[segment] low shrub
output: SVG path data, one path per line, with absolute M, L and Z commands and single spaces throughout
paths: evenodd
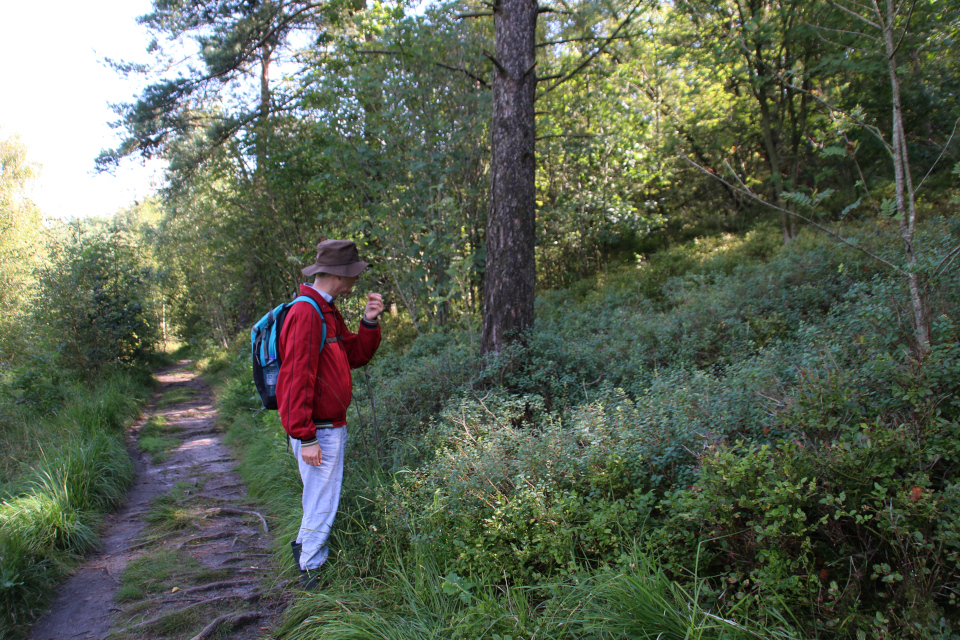
M 383 527 L 400 538 L 429 543 L 433 553 L 447 569 L 465 575 L 498 575 L 527 585 L 543 577 L 576 573 L 589 563 L 616 562 L 641 528 L 649 511 L 651 495 L 647 487 L 633 482 L 632 461 L 622 456 L 634 434 L 614 429 L 564 428 L 556 416 L 544 413 L 542 399 L 532 396 L 489 395 L 485 398 L 461 399 L 448 405 L 423 444 L 433 442 L 437 452 L 431 461 L 384 490 L 377 501 L 383 505 Z
M 818 632 L 842 635 L 870 627 L 879 638 L 895 632 L 900 637 L 927 637 L 955 627 L 956 591 L 960 583 L 960 478 L 957 474 L 960 462 L 960 343 L 938 343 L 922 363 L 901 352 L 872 358 L 869 349 L 860 367 L 806 371 L 776 419 L 791 436 L 770 446 L 747 442 L 714 445 L 702 454 L 697 480 L 668 494 L 658 506 L 663 524 L 650 532 L 650 547 L 662 550 L 667 565 L 677 574 L 687 570 L 693 561 L 692 549 L 700 549 L 715 597 L 728 602 L 751 601 L 758 607 L 771 597 L 782 598 L 794 612 L 813 607 L 810 622 Z

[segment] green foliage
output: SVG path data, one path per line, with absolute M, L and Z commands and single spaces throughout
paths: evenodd
M 705 451 L 696 483 L 667 495 L 661 504 L 666 520 L 650 540 L 678 572 L 691 563 L 690 545 L 700 543 L 710 557 L 704 565 L 717 579 L 712 583 L 718 598 L 734 601 L 747 600 L 759 606 L 771 597 L 781 597 L 795 611 L 815 601 L 817 624 L 825 631 L 848 633 L 853 629 L 874 626 L 878 635 L 895 628 L 902 637 L 922 637 L 940 627 L 942 617 L 956 606 L 951 595 L 957 584 L 958 530 L 955 469 L 960 453 L 957 446 L 960 414 L 954 398 L 960 385 L 960 350 L 956 342 L 936 347 L 923 366 L 900 355 L 860 363 L 860 367 L 804 375 L 790 404 L 776 419 L 790 428 L 791 439 L 772 446 L 738 443 Z
M 8 368 L 5 385 L 1 388 L 15 404 L 24 406 L 30 409 L 45 412 L 54 412 L 65 403 L 68 382 L 64 372 L 44 354 L 34 354 L 25 361 L 29 364 Z
M 489 20 L 459 20 L 460 3 L 446 2 L 419 9 L 380 3 L 331 2 L 306 5 L 160 4 L 142 21 L 156 34 L 155 65 L 117 65 L 121 72 L 157 72 L 138 101 L 120 107 L 127 140 L 106 161 L 127 154 L 162 155 L 170 161 L 171 183 L 149 234 L 163 270 L 160 317 L 172 321 L 185 339 L 224 346 L 259 313 L 292 295 L 320 236 L 354 238 L 377 268 L 364 287 L 386 292 L 388 307 L 419 335 L 440 328 L 476 332 L 484 282 L 489 143 L 492 26 Z M 888 67 L 857 31 L 865 25 L 828 2 L 783 0 L 741 7 L 705 0 L 653 5 L 616 1 L 607 4 L 580 2 L 538 16 L 537 78 L 537 281 L 542 288 L 571 287 L 633 253 L 650 254 L 696 237 L 740 233 L 768 215 L 743 189 L 819 221 L 888 220 L 894 177 L 880 135 L 891 129 Z M 960 70 L 955 62 L 957 9 L 934 3 L 915 7 L 904 27 L 901 74 L 905 132 L 914 172 L 934 188 L 920 205 L 921 215 L 946 212 L 949 167 L 936 161 L 950 156 Z M 168 38 L 178 39 L 196 57 L 173 68 L 162 49 Z M 765 316 L 756 318 L 759 340 L 774 339 L 791 319 Z M 798 235 L 797 221 L 786 215 L 766 243 Z M 298 51 L 288 36 L 296 29 L 318 46 Z M 664 288 L 650 278 L 644 295 L 658 302 Z M 277 59 L 290 66 L 285 82 L 276 82 Z M 244 80 L 260 73 L 264 84 Z M 233 100 L 221 101 L 226 86 Z
M 386 490 L 380 500 L 389 505 L 384 517 L 384 526 L 408 538 L 428 542 L 434 554 L 451 570 L 466 575 L 501 575 L 526 584 L 540 578 L 577 572 L 582 562 L 617 562 L 650 512 L 650 492 L 642 486 L 630 483 L 630 465 L 635 462 L 621 456 L 630 447 L 620 441 L 630 436 L 608 429 L 567 429 L 543 414 L 541 400 L 535 397 L 490 397 L 450 403 L 428 439 L 437 441 L 437 456 L 414 475 Z
M 118 226 L 107 230 L 83 229 L 78 222 L 75 235 L 57 247 L 52 260 L 53 265 L 44 272 L 42 279 L 42 302 L 37 312 L 37 319 L 47 326 L 51 339 L 56 346 L 61 364 L 74 371 L 97 374 L 110 364 L 143 364 L 148 360 L 158 337 L 151 310 L 149 288 L 153 275 L 139 260 L 135 240 Z
M 466 335 L 421 336 L 408 351 L 374 363 L 371 377 L 380 421 L 391 433 L 393 481 L 369 473 L 350 481 L 343 505 L 350 515 L 339 538 L 346 558 L 413 554 L 428 548 L 448 597 L 465 598 L 499 579 L 540 590 L 554 581 L 590 583 L 599 572 L 628 573 L 638 545 L 661 564 L 667 593 L 694 588 L 703 611 L 766 628 L 797 626 L 805 632 L 855 638 L 857 629 L 919 637 L 952 629 L 954 606 L 949 597 L 956 584 L 954 496 L 960 365 L 954 316 L 959 290 L 946 280 L 930 293 L 935 348 L 920 362 L 903 349 L 911 331 L 896 320 L 909 303 L 903 283 L 878 274 L 873 264 L 844 249 L 806 239 L 776 251 L 755 233 L 750 244 L 728 239 L 679 246 L 640 265 L 540 297 L 538 327 L 519 345 L 488 362 L 474 361 Z M 369 450 L 353 440 L 350 460 L 360 466 Z M 362 574 L 383 575 L 375 563 L 347 563 Z M 361 401 L 363 422 L 369 425 L 371 410 Z M 935 220 L 922 233 L 932 234 L 944 222 Z
M 97 544 L 96 528 L 100 515 L 122 503 L 133 472 L 122 438 L 122 430 L 136 414 L 148 391 L 126 375 L 107 378 L 94 390 L 64 384 L 64 403 L 57 413 L 45 419 L 39 419 L 8 400 L 0 401 L 0 437 L 4 454 L 4 491 L 0 514 L 0 633 L 5 637 L 18 638 L 49 600 L 56 581 L 66 573 L 77 556 L 93 548 Z
M 24 354 L 29 349 L 30 331 L 25 337 L 22 324 L 26 321 L 36 285 L 35 271 L 43 264 L 43 230 L 41 213 L 28 196 L 30 184 L 37 174 L 37 166 L 28 161 L 26 149 L 15 135 L 14 137 L 0 139 L 0 362 L 7 363 L 13 358 Z
M 579 637 L 656 639 L 660 638 L 677 640 L 721 638 L 725 640 L 763 638 L 792 638 L 796 636 L 778 613 L 773 600 L 768 600 L 761 619 L 748 623 L 738 615 L 731 615 L 739 621 L 717 615 L 703 605 L 704 581 L 696 574 L 686 587 L 673 581 L 657 563 L 641 555 L 632 559 L 621 572 L 604 574 L 568 589 L 563 598 L 566 603 L 584 604 L 585 613 L 578 617 Z

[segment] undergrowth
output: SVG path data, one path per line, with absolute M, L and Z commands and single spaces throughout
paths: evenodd
M 919 359 L 912 347 L 905 287 L 858 253 L 805 236 L 782 249 L 768 229 L 741 237 L 729 236 L 689 242 L 537 299 L 537 327 L 514 346 L 485 361 L 476 354 L 474 337 L 456 331 L 423 335 L 406 347 L 388 344 L 366 373 L 356 373 L 347 471 L 330 566 L 333 593 L 306 598 L 291 610 L 285 637 L 508 638 L 702 637 L 953 638 L 960 632 L 955 594 L 960 586 L 960 448 L 960 329 L 960 286 L 943 280 L 930 290 L 933 350 Z M 234 444 L 242 451 L 244 479 L 271 507 L 283 533 L 277 549 L 285 558 L 299 519 L 299 479 L 275 413 L 257 415 L 247 358 L 240 347 L 207 356 L 220 382 L 220 405 Z M 933 222 L 922 233 L 938 234 Z

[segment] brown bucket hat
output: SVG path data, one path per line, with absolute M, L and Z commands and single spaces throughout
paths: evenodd
M 351 241 L 339 240 L 323 240 L 317 246 L 317 253 L 314 264 L 302 269 L 303 275 L 310 276 L 319 273 L 324 273 L 347 277 L 356 277 L 370 266 L 368 262 L 361 261 L 355 243 Z

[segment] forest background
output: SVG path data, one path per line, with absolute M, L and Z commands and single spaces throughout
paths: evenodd
M 327 592 L 300 600 L 288 613 L 283 637 L 495 638 L 694 637 L 953 638 L 960 634 L 960 485 L 958 300 L 958 116 L 960 9 L 947 2 L 696 1 L 672 3 L 564 2 L 541 6 L 533 13 L 535 117 L 534 229 L 536 322 L 495 350 L 482 341 L 488 224 L 493 201 L 494 78 L 504 65 L 494 26 L 507 3 L 439 3 L 424 7 L 333 0 L 329 2 L 159 2 L 142 21 L 154 31 L 155 65 L 114 64 L 149 81 L 139 100 L 117 107 L 125 142 L 97 159 L 104 170 L 132 155 L 168 160 L 168 185 L 159 196 L 103 220 L 50 224 L 24 195 L 33 168 L 16 139 L 3 140 L 0 200 L 0 424 L 3 428 L 2 601 L 9 629 L 42 605 L 48 581 L 63 573 L 68 557 L 92 546 L 95 514 L 120 501 L 130 468 L 116 462 L 119 431 L 147 387 L 144 372 L 170 344 L 185 344 L 220 390 L 221 409 L 252 489 L 270 500 L 283 547 L 297 527 L 298 481 L 275 414 L 255 413 L 246 332 L 263 311 L 293 295 L 321 237 L 353 238 L 375 268 L 357 288 L 385 293 L 384 344 L 374 363 L 356 374 L 349 472 Z M 361 297 L 340 302 L 348 318 L 360 315 Z M 90 406 L 99 406 L 97 425 L 80 427 Z

